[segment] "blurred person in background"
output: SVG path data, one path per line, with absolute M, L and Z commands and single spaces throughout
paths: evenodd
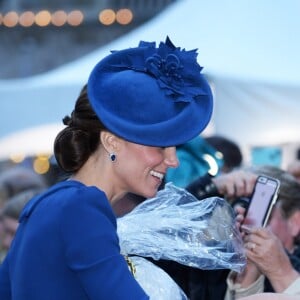
M 36 189 L 42 189 L 48 187 L 42 176 L 36 173 L 32 170 L 28 168 L 20 166 L 16 166 L 3 170 L 0 174 L 0 215 L 3 208 L 10 199 L 19 193 L 27 190 Z M 3 247 L 4 231 L 3 224 L 4 223 L 0 222 L 0 261 L 2 261 L 6 253 L 6 247 Z
M 239 197 L 250 195 L 252 191 L 253 185 L 257 177 L 251 172 L 244 171 L 240 169 L 243 160 L 242 153 L 238 145 L 230 139 L 217 135 L 211 136 L 203 139 L 208 146 L 207 147 L 214 150 L 209 152 L 213 153 L 212 157 L 216 163 L 218 171 L 213 173 L 207 168 L 205 173 L 201 176 L 194 176 L 192 180 L 188 181 L 185 188 L 197 198 L 202 199 L 204 195 L 206 197 L 218 195 L 225 198 L 230 201 Z M 228 176 L 226 176 L 227 173 L 232 173 Z M 231 172 L 235 170 L 236 168 L 237 172 Z
M 218 135 L 213 135 L 204 138 L 206 142 L 219 152 L 221 153 L 223 162 L 222 166 L 220 171 L 223 173 L 227 173 L 233 170 L 233 169 L 241 167 L 243 161 L 243 157 L 242 152 L 238 144 L 236 143 L 232 140 L 226 137 Z
M 251 232 L 245 236 L 245 243 L 247 254 L 249 260 L 246 269 L 242 274 L 238 274 L 231 272 L 227 280 L 228 284 L 226 299 L 238 299 L 253 294 L 264 292 L 274 292 L 299 294 L 300 290 L 300 283 L 299 276 L 300 266 L 299 245 L 300 223 L 300 184 L 292 175 L 276 167 L 270 166 L 260 166 L 251 168 L 256 174 L 263 174 L 278 179 L 281 183 L 277 202 L 274 207 L 268 224 L 268 228 L 259 228 L 251 230 Z
M 176 147 L 178 157 L 180 161 L 180 165 L 176 168 L 168 170 L 165 179 L 166 182 L 170 182 L 180 187 L 185 187 L 206 174 L 215 176 L 220 173 L 226 173 L 240 167 L 242 163 L 242 153 L 238 145 L 230 139 L 220 136 L 213 136 L 202 138 L 204 137 L 199 136 L 186 143 Z
M 0 209 L 2 209 L 6 202 L 12 197 L 20 192 L 30 189 L 41 188 L 45 188 L 48 186 L 42 176 L 36 173 L 32 170 L 28 168 L 20 166 L 17 166 L 6 169 L 0 173 Z
M 217 155 L 217 151 L 200 136 L 199 136 L 186 143 L 177 146 L 176 149 L 178 158 L 180 162 L 179 166 L 177 168 L 169 169 L 165 177 L 165 182 L 171 182 L 175 185 L 181 187 L 185 187 L 191 182 L 209 172 L 211 168 L 210 163 L 211 159 L 213 161 L 215 167 L 211 174 L 216 175 L 223 164 L 223 160 Z M 207 158 L 207 157 L 209 157 L 209 162 Z
M 300 183 L 289 173 L 279 168 L 272 166 L 259 166 L 252 168 L 254 173 L 263 174 L 278 179 L 280 182 L 280 187 L 277 201 L 272 211 L 271 217 L 268 226 L 272 231 L 282 242 L 285 249 L 290 253 L 299 253 L 300 217 Z
M 0 215 L 1 221 L 3 228 L 4 233 L 3 240 L 3 249 L 8 250 L 17 230 L 19 223 L 19 218 L 22 210 L 27 202 L 33 198 L 36 195 L 42 192 L 43 189 L 39 188 L 29 189 L 19 193 L 9 199 L 5 204 L 2 210 Z

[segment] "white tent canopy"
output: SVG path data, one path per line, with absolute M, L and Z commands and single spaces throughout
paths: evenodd
M 168 35 L 175 45 L 190 49 L 198 48 L 199 63 L 204 66 L 204 72 L 208 75 L 214 89 L 216 102 L 211 128 L 217 133 L 230 137 L 245 148 L 254 145 L 269 145 L 298 142 L 299 138 L 298 130 L 300 123 L 300 78 L 299 74 L 300 66 L 300 20 L 299 16 L 300 4 L 298 0 L 279 1 L 263 0 L 247 0 L 237 1 L 233 0 L 217 1 L 182 0 L 175 3 L 149 22 L 109 44 L 76 61 L 44 74 L 25 79 L 0 81 L 0 106 L 2 114 L 0 124 L 0 138 L 14 131 L 44 123 L 60 122 L 64 115 L 70 113 L 76 97 L 94 65 L 111 50 L 137 46 L 140 40 L 161 41 Z
M 6 159 L 9 157 L 22 157 L 38 155 L 47 155 L 53 153 L 53 147 L 55 138 L 59 131 L 63 129 L 63 125 L 52 123 L 54 124 L 44 124 L 36 127 L 24 129 L 5 137 L 0 140 L 0 160 Z

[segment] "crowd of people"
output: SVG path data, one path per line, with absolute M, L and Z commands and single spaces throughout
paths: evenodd
M 4 171 L 0 176 L 0 241 L 1 255 L 0 278 L 0 299 L 6 300 L 15 299 L 155 299 L 146 293 L 142 283 L 136 279 L 134 261 L 121 254 L 117 232 L 117 219 L 128 214 L 147 199 L 152 198 L 171 181 L 200 201 L 213 197 L 218 197 L 229 203 L 235 213 L 234 226 L 238 229 L 247 260 L 242 272 L 225 269 L 201 269 L 173 260 L 157 260 L 150 257 L 145 258 L 168 274 L 187 298 L 192 300 L 269 299 L 296 299 L 300 294 L 300 162 L 291 163 L 286 170 L 273 166 L 243 166 L 243 157 L 238 145 L 227 137 L 213 136 L 202 138 L 201 133 L 209 122 L 213 108 L 212 93 L 196 59 L 196 51 L 188 51 L 175 47 L 168 38 L 157 46 L 153 43 L 141 42 L 138 47 L 115 51 L 100 61 L 92 71 L 86 85 L 81 90 L 72 113 L 63 119 L 65 127 L 57 136 L 54 146 L 54 153 L 58 166 L 67 177 L 62 181 L 59 177 L 54 185 L 48 186 L 41 176 L 26 168 L 17 167 Z M 243 228 L 245 212 L 256 183 L 257 177 L 262 174 L 277 179 L 280 183 L 279 194 L 266 227 Z M 208 154 L 215 158 L 218 168 L 217 174 L 212 174 L 202 154 Z

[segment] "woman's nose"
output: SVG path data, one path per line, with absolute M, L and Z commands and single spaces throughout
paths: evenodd
M 165 148 L 165 162 L 168 166 L 169 167 L 175 168 L 179 166 L 179 163 L 176 152 L 176 147 L 169 147 Z

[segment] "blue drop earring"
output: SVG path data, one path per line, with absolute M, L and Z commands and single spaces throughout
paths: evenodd
M 114 153 L 110 153 L 109 155 L 110 159 L 112 162 L 116 161 L 116 155 Z

